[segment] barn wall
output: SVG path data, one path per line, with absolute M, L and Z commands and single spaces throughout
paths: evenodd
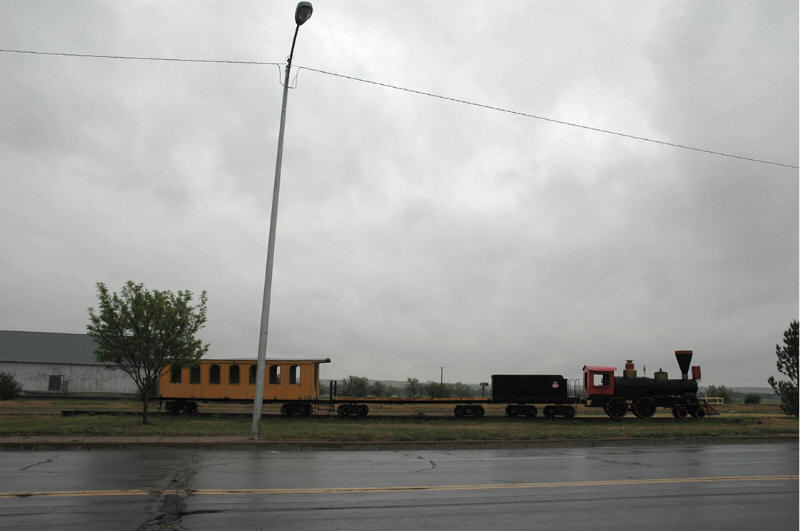
M 116 369 L 108 369 L 99 365 L 81 365 L 65 364 L 12 362 L 0 361 L 0 371 L 12 374 L 24 391 L 48 392 L 51 376 L 61 375 L 67 387 L 60 392 L 77 393 L 136 393 L 137 389 L 132 379 L 123 371 Z

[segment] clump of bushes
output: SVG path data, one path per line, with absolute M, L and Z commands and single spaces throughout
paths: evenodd
M 749 394 L 746 394 L 744 401 L 745 404 L 760 404 L 761 400 L 761 395 L 753 393 Z
M 0 372 L 0 400 L 7 400 L 16 398 L 21 393 L 21 388 L 12 375 L 4 372 Z

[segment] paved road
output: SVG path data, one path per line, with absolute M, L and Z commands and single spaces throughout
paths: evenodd
M 252 448 L 231 450 L 151 449 L 77 451 L 71 450 L 0 452 L 0 528 L 119 529 L 151 528 L 216 529 L 224 527 L 251 529 L 437 529 L 455 527 L 467 529 L 575 529 L 585 525 L 603 529 L 638 529 L 698 528 L 704 531 L 743 529 L 798 529 L 798 443 L 744 445 L 700 445 L 494 450 L 350 452 L 278 452 Z

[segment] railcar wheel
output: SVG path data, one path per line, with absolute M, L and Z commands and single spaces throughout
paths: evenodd
M 530 406 L 523 404 L 513 404 L 507 406 L 505 411 L 507 416 L 512 417 L 519 416 L 534 417 L 538 414 L 535 406 Z M 468 408 L 473 408 L 483 410 L 482 406 L 478 405 L 479 406 L 465 406 Z M 468 410 L 467 414 L 472 414 Z M 473 415 L 476 416 L 483 416 L 481 415 Z
M 543 413 L 546 418 L 550 419 L 554 418 L 555 414 L 553 407 L 554 406 L 545 406 L 543 409 Z
M 627 403 L 624 398 L 616 397 L 610 400 L 607 404 L 606 409 L 606 413 L 612 418 L 616 419 L 620 419 L 624 417 L 628 409 Z
M 349 407 L 348 407 L 344 404 L 337 406 L 337 413 L 340 417 L 344 417 L 349 415 Z
M 563 413 L 565 418 L 568 419 L 573 419 L 575 416 L 576 412 L 574 407 L 570 406 L 569 406 L 565 408 Z
M 706 416 L 707 412 L 706 408 L 702 406 L 698 406 L 698 407 L 693 409 L 691 413 L 694 418 L 703 418 Z
M 688 415 L 688 411 L 687 407 L 683 406 L 677 406 L 673 408 L 673 414 L 676 418 L 681 419 L 685 419 Z
M 462 405 L 456 405 L 454 409 L 454 413 L 455 417 L 460 418 L 464 417 L 465 415 L 465 407 Z M 506 412 L 506 414 L 510 416 L 511 416 L 507 407 Z
M 656 410 L 656 405 L 655 400 L 651 397 L 643 397 L 636 400 L 634 404 L 633 410 L 635 415 L 640 418 L 646 419 L 652 417 Z
M 485 412 L 483 407 L 480 405 L 476 405 L 478 406 L 473 406 L 472 411 L 473 409 L 473 416 L 478 417 L 483 417 Z
M 369 413 L 369 409 L 367 405 L 363 404 L 361 404 L 357 406 L 357 415 L 361 417 L 367 417 Z
M 313 409 L 311 404 L 304 404 L 304 416 L 311 416 L 313 413 Z
M 281 414 L 284 416 L 304 416 L 304 404 L 298 404 L 290 403 L 288 404 L 283 404 L 281 407 Z
M 507 405 L 506 409 L 505 410 L 506 415 L 510 417 L 513 417 L 517 415 L 517 406 L 513 405 Z M 456 406 L 456 410 L 457 410 L 463 406 Z M 455 416 L 459 416 L 457 411 Z

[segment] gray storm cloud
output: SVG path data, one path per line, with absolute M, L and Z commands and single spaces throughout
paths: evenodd
M 323 377 L 437 378 L 443 366 L 446 380 L 481 381 L 496 372 L 554 372 L 574 376 L 585 363 L 621 365 L 626 359 L 676 372 L 672 350 L 693 348 L 707 383 L 761 386 L 774 371 L 774 345 L 798 309 L 798 170 L 648 143 L 302 70 L 289 97 L 268 356 L 331 356 Z M 255 357 L 280 104 L 278 66 L 113 60 L 0 53 L 0 180 L 0 242 L 0 325 L 2 329 L 83 332 L 98 280 L 117 290 L 129 278 L 153 288 L 209 291 L 209 322 L 203 333 L 213 356 Z M 314 15 L 299 33 L 295 64 L 527 113 L 717 151 L 796 165 L 798 140 L 798 9 L 795 1 L 762 2 L 505 2 L 502 9 L 485 2 L 314 1 Z M 140 3 L 7 1 L 0 6 L 0 48 L 52 52 L 282 62 L 288 54 L 293 28 L 291 2 L 164 2 Z

